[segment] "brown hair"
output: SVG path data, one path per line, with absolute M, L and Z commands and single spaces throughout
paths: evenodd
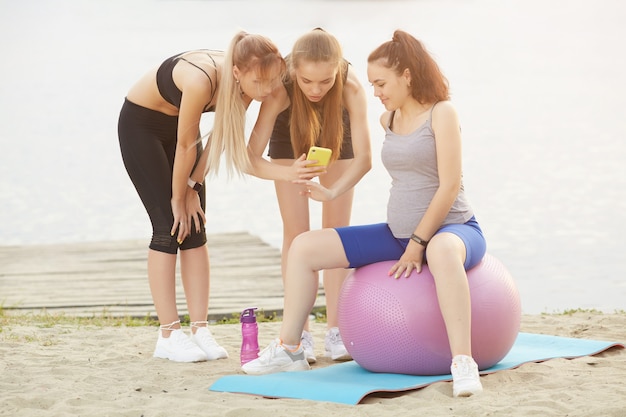
M 406 68 L 410 71 L 411 78 L 411 95 L 420 103 L 425 104 L 449 99 L 449 88 L 448 81 L 442 73 L 438 65 L 426 50 L 420 41 L 404 31 L 396 30 L 391 41 L 387 41 L 374 50 L 368 57 L 368 63 L 382 60 L 387 68 L 393 69 L 400 76 Z
M 291 104 L 290 135 L 295 159 L 301 154 L 306 153 L 311 146 L 316 145 L 329 148 L 333 151 L 332 156 L 333 161 L 339 156 L 343 140 L 343 108 L 342 104 L 344 80 L 347 70 L 347 66 L 344 62 L 341 46 L 335 37 L 322 29 L 317 28 L 302 36 L 295 42 L 289 59 L 291 68 L 294 72 L 303 61 L 332 63 L 337 66 L 337 70 L 334 84 L 321 101 L 321 106 L 310 102 L 298 86 L 297 81 L 293 81 L 294 89 Z

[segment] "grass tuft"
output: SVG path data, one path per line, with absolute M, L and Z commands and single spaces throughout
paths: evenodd
M 5 309 L 0 304 L 0 333 L 4 327 L 19 325 L 49 328 L 59 325 L 104 327 L 136 327 L 145 326 L 158 327 L 159 323 L 156 317 L 148 315 L 143 317 L 123 316 L 113 316 L 106 311 L 87 317 L 72 316 L 63 313 L 53 314 L 47 312 L 37 313 L 21 313 Z M 256 310 L 257 322 L 276 322 L 282 319 L 281 312 Z M 209 317 L 210 324 L 239 324 L 239 313 L 233 313 L 229 316 L 215 317 Z M 313 310 L 312 314 L 317 322 L 326 322 L 326 311 L 324 306 Z M 184 315 L 180 317 L 181 325 L 190 325 L 189 315 Z

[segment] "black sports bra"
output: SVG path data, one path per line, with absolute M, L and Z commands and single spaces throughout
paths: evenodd
M 161 64 L 157 71 L 156 78 L 158 90 L 162 97 L 169 103 L 178 108 L 180 108 L 182 97 L 182 92 L 175 84 L 172 75 L 173 69 L 180 59 L 192 65 L 202 71 L 207 77 L 211 85 L 211 96 L 207 104 L 204 108 L 203 112 L 211 112 L 215 110 L 215 106 L 208 107 L 215 95 L 216 91 L 216 86 L 210 76 L 204 69 L 182 57 L 183 54 L 178 54 L 167 59 Z M 207 54 L 217 69 L 217 66 L 215 61 L 208 51 Z

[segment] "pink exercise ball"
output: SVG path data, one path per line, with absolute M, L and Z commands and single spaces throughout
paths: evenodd
M 342 287 L 338 302 L 338 326 L 346 349 L 360 366 L 372 372 L 394 373 L 416 375 L 442 375 L 450 373 L 451 355 L 446 330 L 437 299 L 434 280 L 426 264 L 419 275 L 414 272 L 407 278 L 395 279 L 387 274 L 395 261 L 385 261 L 358 268 L 349 274 Z M 521 319 L 521 306 L 519 294 L 512 276 L 498 259 L 487 254 L 480 263 L 467 272 L 470 291 L 472 318 L 472 354 L 481 371 L 496 364 L 509 352 L 515 341 L 519 331 Z

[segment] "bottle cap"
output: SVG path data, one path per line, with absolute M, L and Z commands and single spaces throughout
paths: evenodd
M 243 311 L 240 317 L 240 322 L 243 323 L 255 323 L 256 321 L 256 317 L 255 313 L 256 307 L 252 308 L 248 308 L 244 310 Z

